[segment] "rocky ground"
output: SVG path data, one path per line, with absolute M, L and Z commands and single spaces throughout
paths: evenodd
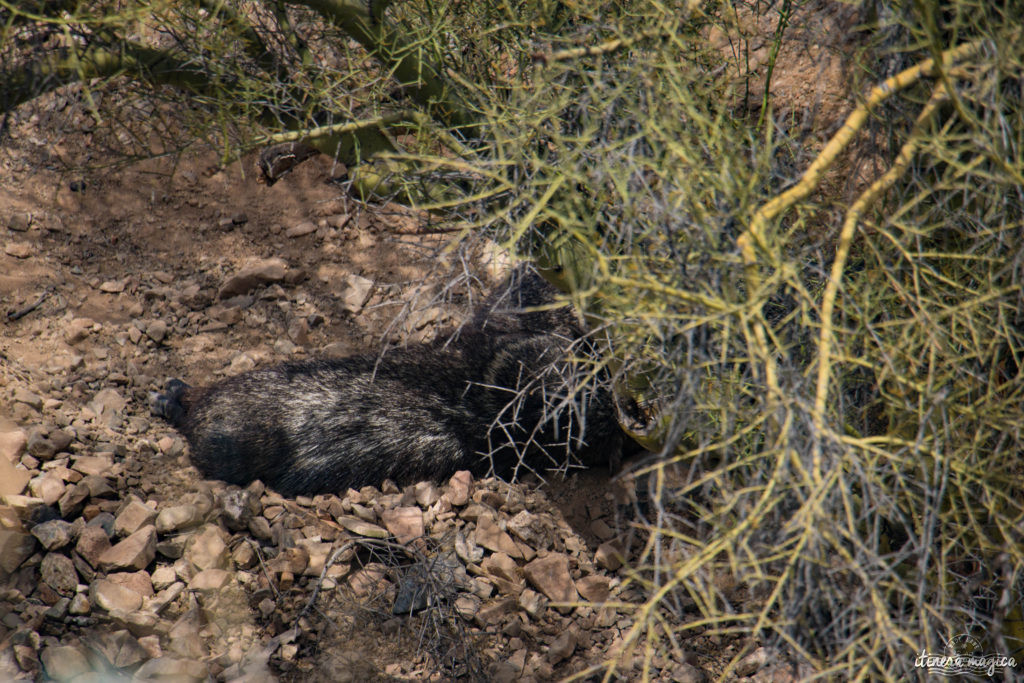
M 205 159 L 159 160 L 79 180 L 47 168 L 53 149 L 17 137 L 0 160 L 11 183 L 0 190 L 3 248 L 0 285 L 3 420 L 0 436 L 0 679 L 106 680 L 553 680 L 596 666 L 615 653 L 641 593 L 624 578 L 634 486 L 599 470 L 544 484 L 535 480 L 509 485 L 459 474 L 449 482 L 423 483 L 401 490 L 390 484 L 313 498 L 285 499 L 257 484 L 244 489 L 203 481 L 189 464 L 184 440 L 148 411 L 148 395 L 172 375 L 199 382 L 289 358 L 351 353 L 375 346 L 385 331 L 397 343 L 426 337 L 457 320 L 465 305 L 500 272 L 500 264 L 474 263 L 480 280 L 440 295 L 433 278 L 462 266 L 459 254 L 444 256 L 445 236 L 416 235 L 413 218 L 351 204 L 334 184 L 327 162 L 311 162 L 274 188 L 257 186 L 239 164 L 207 174 Z M 656 680 L 698 681 L 727 661 L 737 644 L 692 641 L 653 662 Z M 639 674 L 627 660 L 621 678 Z

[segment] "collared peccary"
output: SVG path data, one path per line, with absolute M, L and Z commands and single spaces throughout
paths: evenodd
M 164 394 L 153 395 L 152 412 L 168 419 L 189 440 L 192 461 L 205 476 L 241 485 L 256 479 L 287 495 L 339 492 L 392 479 L 401 485 L 420 480 L 441 480 L 461 469 L 509 477 L 530 469 L 541 471 L 573 464 L 617 464 L 624 439 L 609 390 L 589 383 L 582 387 L 577 379 L 587 373 L 569 355 L 583 353 L 584 333 L 569 307 L 551 308 L 556 292 L 532 267 L 519 266 L 454 337 L 379 354 L 289 363 L 250 372 L 196 389 L 173 379 Z

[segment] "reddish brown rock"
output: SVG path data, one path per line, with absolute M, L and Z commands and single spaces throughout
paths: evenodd
M 115 533 L 119 536 L 128 536 L 143 527 L 152 524 L 155 520 L 157 516 L 157 512 L 148 506 L 137 500 L 131 500 L 117 516 L 114 525 Z
M 450 479 L 445 493 L 453 506 L 463 506 L 467 504 L 473 492 L 473 477 L 469 471 L 462 470 L 454 474 Z
M 614 541 L 610 541 L 600 545 L 595 554 L 595 563 L 600 567 L 609 571 L 614 571 L 620 568 L 624 561 L 624 554 L 620 545 Z
M 81 531 L 75 548 L 76 552 L 94 568 L 98 567 L 100 558 L 105 552 L 111 548 L 111 543 L 105 531 L 99 526 L 86 526 Z
M 578 592 L 585 600 L 595 603 L 602 603 L 607 601 L 610 591 L 610 581 L 607 577 L 598 575 L 592 575 L 583 577 L 575 582 L 576 588 Z
M 221 530 L 217 525 L 209 524 L 204 527 L 193 535 L 186 544 L 184 556 L 196 569 L 201 570 L 212 568 L 227 569 L 230 565 L 230 554 Z
M 578 599 L 576 588 L 569 571 L 569 559 L 565 555 L 553 553 L 536 559 L 524 566 L 524 573 L 529 583 L 553 602 L 560 603 L 572 603 Z
M 90 600 L 91 604 L 109 612 L 119 611 L 130 612 L 140 609 L 143 603 L 143 596 L 132 590 L 107 579 L 97 579 L 90 587 Z
M 490 514 L 480 515 L 477 521 L 477 527 L 474 533 L 474 541 L 482 547 L 495 552 L 502 552 L 513 558 L 523 559 L 523 553 L 511 537 L 501 529 L 494 517 Z
M 155 527 L 151 526 L 145 526 L 102 553 L 98 560 L 100 569 L 104 571 L 119 570 L 141 570 L 146 568 L 155 557 L 157 537 Z
M 399 543 L 405 544 L 423 536 L 425 532 L 424 528 L 423 513 L 418 507 L 399 507 L 391 509 L 382 510 L 381 518 L 385 526 Z

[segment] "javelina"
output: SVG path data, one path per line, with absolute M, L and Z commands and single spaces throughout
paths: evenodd
M 453 339 L 374 354 L 337 359 L 294 362 L 252 371 L 206 387 L 193 388 L 176 379 L 169 382 L 166 393 L 153 396 L 152 411 L 168 419 L 189 440 L 192 461 L 205 476 L 241 485 L 257 479 L 287 495 L 342 491 L 391 479 L 401 484 L 427 479 L 440 480 L 461 469 L 512 476 L 526 467 L 540 470 L 569 464 L 616 463 L 624 437 L 617 423 L 610 393 L 602 387 L 580 387 L 573 379 L 580 371 L 568 357 L 571 347 L 583 339 L 583 332 L 570 309 L 522 310 L 552 304 L 556 292 L 532 268 L 519 267 Z

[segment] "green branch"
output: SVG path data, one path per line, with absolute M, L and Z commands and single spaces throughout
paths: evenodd
M 391 30 L 376 16 L 371 16 L 367 8 L 367 3 L 348 0 L 295 0 L 300 4 L 308 6 L 336 25 L 361 44 L 372 55 L 380 61 L 399 83 L 409 87 L 409 93 L 413 100 L 425 108 L 432 116 L 446 125 L 456 128 L 465 128 L 475 124 L 474 119 L 456 99 L 449 86 L 436 67 L 419 58 L 417 51 L 408 45 L 395 31 Z
M 0 73 L 0 109 L 7 111 L 42 94 L 72 83 L 95 78 L 108 78 L 120 75 L 128 75 L 160 85 L 168 85 L 197 94 L 212 95 L 211 83 L 208 75 L 200 69 L 180 59 L 172 53 L 126 42 L 116 47 L 88 47 L 81 51 L 64 48 L 49 53 L 40 60 L 26 67 L 17 67 Z

